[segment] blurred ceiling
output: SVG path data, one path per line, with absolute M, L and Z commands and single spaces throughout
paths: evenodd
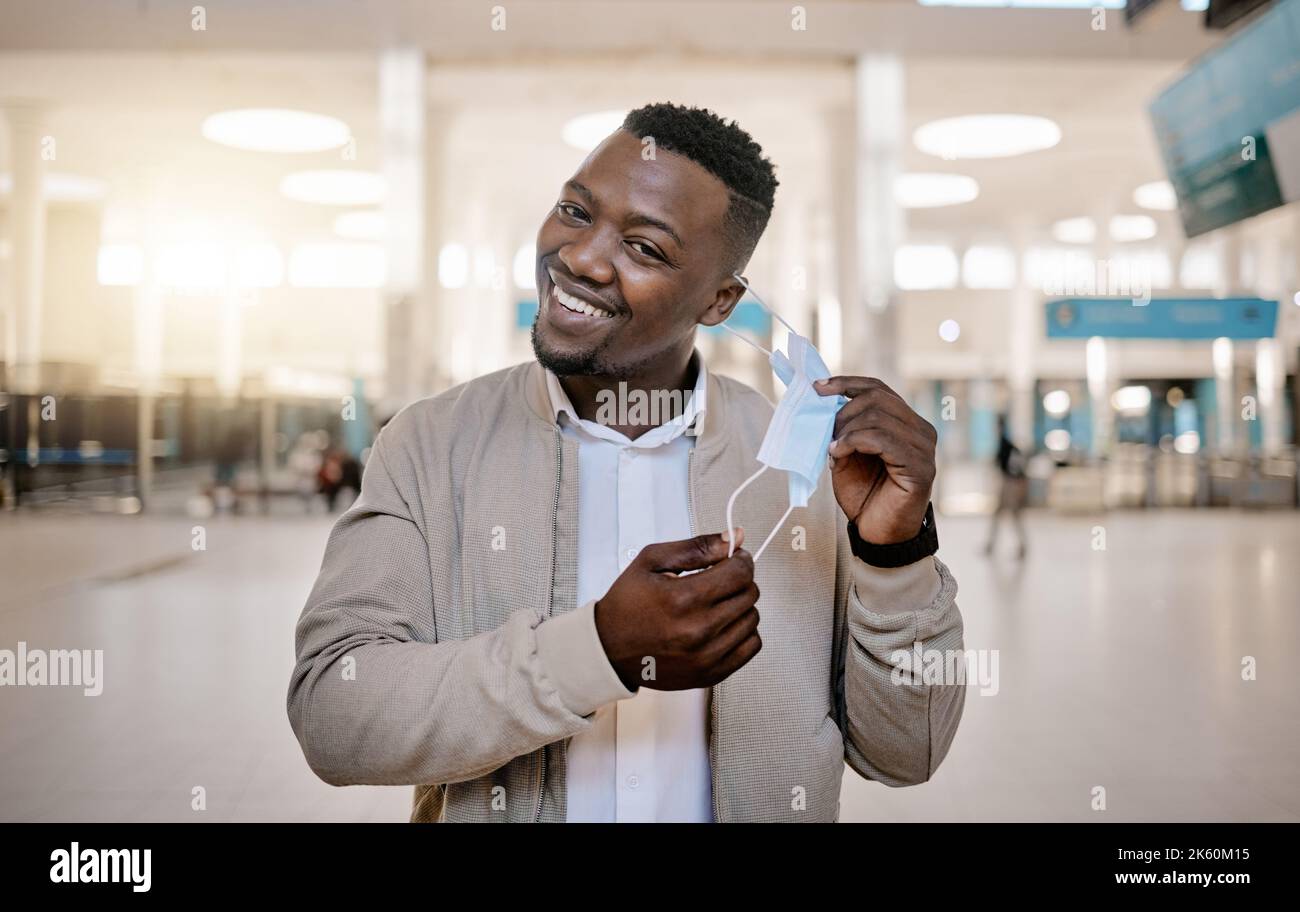
M 912 0 L 834 0 L 804 3 L 806 30 L 792 28 L 792 4 L 786 0 L 516 0 L 501 4 L 472 0 L 221 0 L 201 5 L 189 0 L 7 0 L 0 8 L 0 48 L 20 50 L 240 50 L 309 51 L 374 49 L 396 45 L 420 47 L 443 59 L 514 58 L 521 53 L 586 54 L 676 51 L 759 55 L 836 56 L 871 50 L 891 50 L 910 55 L 951 55 L 1005 59 L 1010 57 L 1183 60 L 1209 47 L 1214 38 L 1201 29 L 1202 14 L 1183 13 L 1174 2 L 1151 11 L 1131 30 L 1124 25 L 1122 10 L 1108 10 L 1105 30 L 1094 30 L 1092 10 L 987 9 L 923 6 Z M 191 9 L 203 6 L 206 29 L 193 29 Z M 505 8 L 505 29 L 493 29 L 493 9 Z
M 49 169 L 109 180 L 112 200 L 160 200 L 174 211 L 236 212 L 278 237 L 328 236 L 338 209 L 287 202 L 276 191 L 282 175 L 304 167 L 379 168 L 377 49 L 401 44 L 429 51 L 429 94 L 436 111 L 430 127 L 447 137 L 447 173 L 457 174 L 447 205 L 460 205 L 471 187 L 486 219 L 506 208 L 535 218 L 582 156 L 560 140 L 560 126 L 573 115 L 667 99 L 713 107 L 750 129 L 778 165 L 785 195 L 818 207 L 829 203 L 829 120 L 852 104 L 854 53 L 869 49 L 901 50 L 906 69 L 906 170 L 965 173 L 980 181 L 980 197 L 969 204 L 908 213 L 912 235 L 978 238 L 1019 230 L 1043 235 L 1055 219 L 1107 210 L 1130 212 L 1133 187 L 1163 177 L 1145 108 L 1152 96 L 1213 39 L 1200 31 L 1200 17 L 1167 3 L 1136 32 L 1125 29 L 1122 11 L 1110 10 L 1105 31 L 1093 31 L 1090 11 L 935 8 L 897 0 L 807 3 L 808 31 L 792 31 L 788 2 L 511 0 L 504 32 L 490 29 L 490 3 L 399 0 L 226 0 L 205 5 L 206 31 L 191 29 L 192 0 L 45 0 L 0 5 L 0 100 L 34 99 L 46 107 L 50 133 L 58 139 L 58 159 Z M 298 108 L 342 118 L 357 138 L 355 160 L 341 161 L 339 151 L 279 156 L 224 148 L 199 136 L 204 116 L 237 106 Z M 1060 123 L 1065 137 L 1055 149 L 1008 159 L 947 162 L 921 153 L 910 145 L 911 131 L 928 120 L 962 114 L 1011 112 L 1044 115 Z M 1172 215 L 1156 214 L 1163 232 L 1180 230 Z

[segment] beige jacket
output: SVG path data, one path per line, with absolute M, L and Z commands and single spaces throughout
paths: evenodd
M 403 409 L 380 433 L 367 465 L 361 495 L 331 531 L 320 573 L 298 622 L 287 712 L 310 767 L 329 784 L 415 784 L 413 821 L 564 821 L 566 812 L 566 747 L 602 704 L 630 696 L 610 667 L 596 632 L 593 603 L 577 605 L 578 448 L 550 417 L 542 367 L 532 361 L 473 381 Z M 754 660 L 711 690 L 709 744 L 716 821 L 831 821 L 837 819 L 844 762 L 863 776 L 893 786 L 925 782 L 945 756 L 963 713 L 964 687 L 892 682 L 892 657 L 922 641 L 926 649 L 962 649 L 962 629 L 953 577 L 935 557 L 890 571 L 871 567 L 851 555 L 844 518 L 825 475 L 808 507 L 796 510 L 756 566 L 763 649 Z M 696 533 L 722 531 L 727 497 L 751 472 L 773 408 L 759 392 L 711 372 L 705 412 L 690 459 L 690 501 Z M 736 504 L 736 523 L 764 537 L 788 505 L 785 473 L 771 472 L 752 483 Z

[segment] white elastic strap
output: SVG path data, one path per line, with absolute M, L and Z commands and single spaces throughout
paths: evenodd
M 749 484 L 755 480 L 769 467 L 763 463 L 759 470 L 752 475 L 737 488 L 730 497 L 727 504 L 726 515 L 727 529 L 730 537 L 728 555 L 729 559 L 734 554 L 735 546 L 735 528 L 732 521 L 734 503 L 737 497 Z
M 768 536 L 753 557 L 754 562 L 757 563 L 763 552 L 778 532 L 782 527 L 794 508 L 792 503 L 771 531 Z
M 799 335 L 795 329 L 776 312 L 770 307 L 755 293 L 750 285 L 743 277 L 738 274 L 733 274 L 733 277 L 737 279 L 764 309 L 779 321 L 794 335 Z
M 764 348 L 756 342 L 739 332 L 726 325 L 726 323 L 720 323 L 720 328 L 730 333 L 737 338 L 756 349 L 771 359 L 773 353 Z

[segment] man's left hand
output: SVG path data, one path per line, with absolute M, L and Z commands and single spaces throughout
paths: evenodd
M 882 545 L 911 540 L 921 531 L 935 476 L 935 452 L 937 433 L 934 427 L 914 411 L 898 394 L 878 379 L 852 376 L 837 376 L 815 383 L 814 390 L 822 395 L 842 394 L 850 399 L 837 413 L 830 450 L 832 483 L 836 498 L 845 515 L 856 524 L 859 536 L 867 543 Z

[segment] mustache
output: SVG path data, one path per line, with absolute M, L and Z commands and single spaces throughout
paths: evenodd
M 596 286 L 586 280 L 573 276 L 561 265 L 556 257 L 546 257 L 542 259 L 543 269 L 554 273 L 572 286 L 604 303 L 608 309 L 617 314 L 623 314 L 627 312 L 627 306 L 621 295 L 617 293 L 613 286 Z

